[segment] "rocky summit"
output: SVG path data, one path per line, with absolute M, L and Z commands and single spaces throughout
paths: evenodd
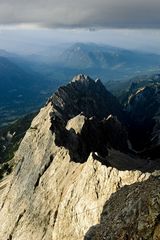
M 91 240 L 109 239 L 113 240 L 126 239 L 160 239 L 159 222 L 160 199 L 159 190 L 159 172 L 160 165 L 158 159 L 140 158 L 133 148 L 129 138 L 130 119 L 116 98 L 109 92 L 105 88 L 100 80 L 93 81 L 90 77 L 80 74 L 68 84 L 59 88 L 33 120 L 16 153 L 13 160 L 15 166 L 12 173 L 0 181 L 0 240 L 80 240 L 84 239 Z
M 110 114 L 115 115 L 122 119 L 122 108 L 119 103 L 117 99 L 108 91 L 106 89 L 100 80 L 98 79 L 95 81 L 88 76 L 81 74 L 75 77 L 68 85 L 60 87 L 50 99 L 52 105 L 54 109 L 62 118 L 66 120 L 66 121 L 83 112 L 86 117 L 91 117 L 95 116 L 99 119 L 102 119 Z

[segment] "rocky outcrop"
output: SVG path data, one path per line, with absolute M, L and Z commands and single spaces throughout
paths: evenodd
M 160 237 L 160 177 L 153 177 L 141 183 L 136 183 L 129 186 L 125 186 L 111 196 L 104 206 L 101 216 L 100 224 L 92 227 L 87 233 L 84 239 L 87 240 L 111 240 L 109 239 L 115 240 L 126 239 L 130 240 L 132 239 L 137 240 L 141 239 L 148 240 L 158 240 Z
M 160 86 L 159 82 L 151 82 L 149 85 L 138 88 L 132 86 L 130 95 L 128 99 L 127 110 L 130 116 L 130 122 L 129 135 L 132 142 L 133 146 L 136 150 L 141 151 L 141 154 L 143 157 L 158 158 L 160 157 L 158 153 L 160 148 L 159 134 L 160 128 L 160 108 L 159 110 L 160 102 Z
M 54 112 L 52 115 L 52 124 L 51 129 L 55 135 L 55 142 L 58 147 L 62 146 L 69 150 L 70 155 L 73 160 L 77 161 L 82 163 L 86 161 L 89 156 L 91 152 L 96 152 L 103 161 L 105 165 L 105 158 L 108 154 L 108 148 L 112 148 L 123 151 L 129 151 L 128 146 L 128 136 L 125 127 L 119 122 L 117 118 L 110 115 L 109 117 L 100 121 L 95 117 L 85 117 L 82 113 L 69 120 L 65 126 L 64 122 Z
M 115 99 L 112 95 L 108 94 L 100 82 L 95 82 L 89 78 L 84 76 L 80 76 L 75 78 L 74 82 L 60 89 L 50 100 L 35 118 L 20 145 L 15 157 L 16 166 L 10 178 L 0 183 L 1 190 L 0 209 L 0 240 L 9 240 L 72 240 L 83 239 L 86 233 L 90 227 L 99 223 L 104 204 L 110 198 L 111 194 L 115 192 L 126 185 L 130 185 L 136 182 L 141 182 L 146 180 L 152 175 L 158 175 L 160 171 L 155 171 L 157 166 L 155 162 L 138 159 L 131 155 L 129 156 L 128 148 L 126 148 L 127 135 L 124 127 L 117 118 L 112 116 L 117 111 L 113 101 L 113 109 L 108 99 Z M 84 106 L 85 98 L 82 93 L 87 93 L 85 89 L 86 88 L 91 98 L 85 110 Z M 102 93 L 99 97 L 98 89 L 102 89 Z M 111 129 L 116 130 L 113 134 Z M 71 106 L 72 101 L 75 103 Z

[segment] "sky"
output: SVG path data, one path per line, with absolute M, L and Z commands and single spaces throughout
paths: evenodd
M 82 42 L 90 42 L 103 43 L 115 46 L 135 49 L 153 52 L 160 53 L 160 48 L 159 44 L 160 40 L 160 13 L 159 15 L 160 4 L 160 0 L 83 0 L 79 1 L 75 0 L 0 0 L 0 47 L 12 51 L 37 51 L 47 45 L 49 46 L 61 43 Z
M 89 28 L 93 27 L 98 28 L 160 28 L 160 15 L 159 17 L 160 1 L 158 0 L 83 0 L 79 1 L 75 0 L 0 0 L 0 23 L 5 25 L 16 24 L 22 24 L 37 25 L 42 27 L 57 28 Z

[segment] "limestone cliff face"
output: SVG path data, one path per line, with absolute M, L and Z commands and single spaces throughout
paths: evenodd
M 15 156 L 16 167 L 13 172 L 5 182 L 0 182 L 0 240 L 72 240 L 83 239 L 90 227 L 99 223 L 102 210 L 106 201 L 110 198 L 111 194 L 115 192 L 123 186 L 147 180 L 150 175 L 159 175 L 158 171 L 154 172 L 154 168 L 150 162 L 130 157 L 125 153 L 120 152 L 121 146 L 116 151 L 112 147 L 112 143 L 108 137 L 102 139 L 105 144 L 107 150 L 103 153 L 99 147 L 94 149 L 95 145 L 94 141 L 100 137 L 103 127 L 112 122 L 109 117 L 107 122 L 107 115 L 105 120 L 90 118 L 84 111 L 81 115 L 79 111 L 70 119 L 63 117 L 63 111 L 59 112 L 57 108 L 55 109 L 53 102 L 49 100 L 49 103 L 44 107 L 33 121 L 22 142 Z M 96 129 L 96 133 L 91 136 L 90 130 Z M 86 135 L 86 141 L 83 146 L 82 141 Z M 84 135 L 84 128 L 88 134 Z M 88 147 L 90 147 L 90 152 L 87 151 Z M 76 155 L 77 149 L 80 150 Z M 124 140 L 127 135 L 124 134 Z M 112 113 L 111 109 L 108 114 Z

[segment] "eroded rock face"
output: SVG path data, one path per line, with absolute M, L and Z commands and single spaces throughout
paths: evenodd
M 113 149 L 115 142 L 120 137 L 126 144 L 126 134 L 120 122 L 113 116 L 108 117 L 106 114 L 113 114 L 113 109 L 105 109 L 101 117 L 97 112 L 104 102 L 96 102 L 93 108 L 94 99 L 91 99 L 92 110 L 84 112 L 82 99 L 82 104 L 67 105 L 79 97 L 79 92 L 86 87 L 90 93 L 90 86 L 97 86 L 96 83 L 84 76 L 74 80 L 74 86 L 71 84 L 65 88 L 59 90 L 44 108 L 40 112 L 34 120 L 21 143 L 15 157 L 16 166 L 8 182 L 0 184 L 1 195 L 0 204 L 0 240 L 55 240 L 72 240 L 83 239 L 86 233 L 90 227 L 99 223 L 104 204 L 110 198 L 111 194 L 115 192 L 123 186 L 147 180 L 150 175 L 157 175 L 160 173 L 154 171 L 155 167 L 148 161 L 140 160 L 121 152 L 123 144 L 117 142 L 117 150 Z M 101 99 L 103 94 L 99 97 L 97 91 L 95 99 Z M 112 129 L 118 132 L 111 137 Z M 74 88 L 76 93 L 70 91 L 69 88 Z M 103 85 L 98 83 L 104 92 Z M 61 97 L 60 91 L 64 93 Z M 93 90 L 89 95 L 92 96 Z M 91 116 L 94 112 L 95 117 Z
M 150 157 L 151 159 L 155 159 L 160 157 L 159 153 L 160 147 L 159 135 L 160 129 L 160 107 L 159 109 L 160 103 L 160 83 L 158 82 L 153 82 L 148 85 L 149 86 L 144 86 L 140 88 L 133 88 L 133 91 L 128 100 L 127 109 L 130 115 L 130 134 L 129 134 L 132 141 L 132 143 L 135 149 L 142 152 L 142 156 L 145 157 Z
M 84 239 L 87 240 L 108 240 L 112 239 L 116 240 L 125 239 L 131 240 L 132 239 L 137 240 L 141 239 L 152 240 L 158 240 L 160 237 L 160 177 L 150 177 L 148 180 L 141 183 L 136 183 L 129 186 L 125 186 L 111 196 L 104 206 L 101 216 L 101 220 L 99 225 L 91 227 Z

